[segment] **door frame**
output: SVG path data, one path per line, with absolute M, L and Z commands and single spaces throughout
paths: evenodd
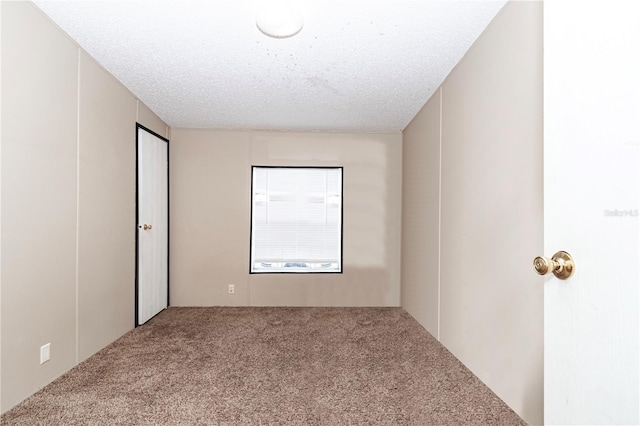
M 170 190 L 169 186 L 170 182 L 170 141 L 165 137 L 157 133 L 141 124 L 136 122 L 136 152 L 135 161 L 136 165 L 135 206 L 135 222 L 134 226 L 135 234 L 135 275 L 134 298 L 134 326 L 137 327 L 140 325 L 138 320 L 139 310 L 138 306 L 139 300 L 139 232 L 138 228 L 139 220 L 139 170 L 138 166 L 139 154 L 139 141 L 138 134 L 141 129 L 164 141 L 167 145 L 167 307 L 170 306 Z

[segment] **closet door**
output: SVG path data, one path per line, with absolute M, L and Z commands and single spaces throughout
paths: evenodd
M 168 217 L 168 140 L 154 133 L 138 124 L 137 129 L 137 229 L 136 326 L 143 324 L 168 306 L 168 246 L 169 240 Z

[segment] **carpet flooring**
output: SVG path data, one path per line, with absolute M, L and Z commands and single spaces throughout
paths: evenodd
M 401 308 L 298 308 L 217 307 L 213 308 L 169 308 L 144 325 L 128 333 L 0 417 L 1 425 L 402 425 L 525 425 L 523 421 L 409 315 Z

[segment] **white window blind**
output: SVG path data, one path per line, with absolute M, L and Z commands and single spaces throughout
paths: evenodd
M 286 272 L 341 272 L 342 240 L 342 168 L 263 167 L 254 166 L 252 170 L 252 216 L 251 239 L 251 273 Z

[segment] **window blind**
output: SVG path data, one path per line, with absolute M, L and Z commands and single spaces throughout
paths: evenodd
M 252 172 L 252 216 L 251 239 L 251 272 L 341 272 L 342 230 L 342 168 L 264 167 L 254 166 Z

